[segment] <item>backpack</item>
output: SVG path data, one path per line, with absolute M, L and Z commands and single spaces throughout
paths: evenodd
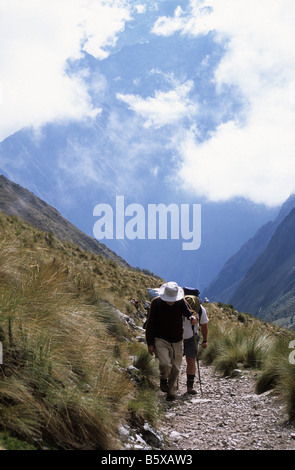
M 198 289 L 190 287 L 183 287 L 184 292 L 185 296 L 187 295 L 199 297 L 200 293 L 200 291 Z
M 143 324 L 143 329 L 146 329 L 146 327 L 149 315 L 151 303 L 153 300 L 154 299 L 158 297 L 158 289 L 153 289 L 147 288 L 150 301 L 145 302 L 146 316 L 146 318 Z
M 159 293 L 159 288 L 147 288 L 149 299 L 151 300 L 156 297 L 158 297 Z
M 150 301 L 146 301 L 144 305 L 144 307 L 146 311 L 146 318 L 143 324 L 143 328 L 146 329 L 146 326 L 149 314 L 151 302 L 154 298 L 158 297 L 158 295 L 159 289 L 157 288 L 151 289 L 153 288 L 147 288 L 148 294 Z
M 195 295 L 185 295 L 185 297 L 184 298 L 191 310 L 198 314 L 199 320 L 199 324 L 202 313 L 201 304 L 201 301 L 199 297 Z

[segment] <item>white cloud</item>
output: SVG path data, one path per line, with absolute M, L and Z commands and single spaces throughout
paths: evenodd
M 130 19 L 128 9 L 122 0 L 111 0 L 107 2 L 94 0 L 0 0 L 0 78 L 2 93 L 0 128 L 0 141 L 25 126 L 39 126 L 54 120 L 92 118 L 101 110 L 92 104 L 83 73 L 66 74 L 67 61 L 81 58 L 83 50 L 99 59 L 108 56 L 108 48 L 114 46 L 118 34 L 124 27 L 125 22 Z
M 173 17 L 160 17 L 156 22 L 152 30 L 154 34 L 166 36 L 170 36 L 176 32 L 184 29 L 186 21 L 186 16 L 179 5 L 176 9 Z
M 216 131 L 210 134 L 204 143 L 192 132 L 188 132 L 178 147 L 183 160 L 181 173 L 185 180 L 195 187 L 195 192 L 212 200 L 224 200 L 237 196 L 246 197 L 254 201 L 272 205 L 280 204 L 290 193 L 295 192 L 295 164 L 294 160 L 295 136 L 294 130 L 295 120 L 295 88 L 294 84 L 295 68 L 295 50 L 293 46 L 295 39 L 295 4 L 293 0 L 212 0 L 205 1 L 191 0 L 189 9 L 183 12 L 179 7 L 172 18 L 165 17 L 159 18 L 153 29 L 154 34 L 170 35 L 177 31 L 181 34 L 198 35 L 214 31 L 215 40 L 226 45 L 224 56 L 216 67 L 215 74 L 216 92 L 221 94 L 226 90 L 238 90 L 243 100 L 244 105 L 240 115 L 240 122 L 216 122 Z M 227 99 L 234 104 L 236 92 Z
M 159 17 L 152 28 L 152 32 L 157 35 L 170 36 L 178 31 L 182 34 L 188 34 L 195 35 L 203 33 L 205 34 L 209 31 L 215 28 L 216 24 L 211 14 L 212 10 L 211 5 L 217 0 L 214 0 L 210 3 L 203 0 L 190 0 L 188 10 L 183 10 L 181 6 L 178 6 L 175 10 L 173 17 Z M 222 10 L 227 16 L 230 12 L 224 9 L 224 2 Z M 220 4 L 227 0 L 219 0 L 219 4 Z M 238 2 L 241 0 L 235 0 Z
M 256 115 L 246 128 L 241 127 L 236 123 L 231 121 L 221 125 L 217 129 L 208 140 L 201 143 L 197 142 L 193 132 L 188 131 L 186 137 L 179 145 L 179 150 L 184 160 L 178 175 L 187 187 L 194 188 L 197 193 L 205 196 L 214 201 L 223 201 L 236 197 L 246 197 L 257 203 L 263 203 L 271 206 L 281 203 L 286 199 L 294 189 L 294 146 L 295 140 L 292 134 L 295 122 L 293 116 L 286 127 L 276 126 L 275 122 L 260 121 Z
M 191 101 L 188 96 L 193 87 L 193 81 L 188 81 L 182 84 L 179 83 L 174 80 L 174 87 L 169 91 L 155 91 L 154 96 L 143 98 L 137 95 L 129 94 L 125 95 L 117 93 L 117 98 L 127 104 L 128 107 L 144 119 L 144 128 L 152 127 L 159 128 L 168 124 L 173 124 L 185 118 L 191 117 L 197 113 L 197 107 L 196 103 Z
M 135 7 L 134 7 L 137 12 L 137 13 L 142 14 L 146 12 L 146 5 L 142 4 L 137 4 L 139 5 L 135 5 Z
M 81 3 L 83 15 L 81 25 L 85 33 L 86 39 L 83 49 L 90 54 L 99 59 L 105 59 L 109 54 L 106 48 L 113 47 L 116 43 L 118 33 L 124 31 L 125 22 L 131 19 L 129 11 L 127 7 L 127 2 L 120 0 L 103 1 L 89 0 L 87 2 L 83 1 Z

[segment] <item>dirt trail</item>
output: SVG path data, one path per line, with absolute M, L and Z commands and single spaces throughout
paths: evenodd
M 295 426 L 287 424 L 287 418 L 282 403 L 271 391 L 260 395 L 255 394 L 254 385 L 254 375 L 252 371 L 243 371 L 234 378 L 222 378 L 214 372 L 211 366 L 200 365 L 203 395 L 201 396 L 198 380 L 195 387 L 198 393 L 194 396 L 186 394 L 186 386 L 185 363 L 180 378 L 178 398 L 171 404 L 165 401 L 165 395 L 163 394 L 163 401 L 166 412 L 165 418 L 161 430 L 169 439 L 169 444 L 165 449 L 170 450 L 295 450 Z

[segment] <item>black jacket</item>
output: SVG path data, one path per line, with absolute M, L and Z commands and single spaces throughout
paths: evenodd
M 189 318 L 192 314 L 187 304 L 183 299 L 175 302 L 173 305 L 170 305 L 159 297 L 152 299 L 146 327 L 146 340 L 148 346 L 153 345 L 155 338 L 160 338 L 170 342 L 178 342 L 182 340 L 183 336 L 183 316 Z

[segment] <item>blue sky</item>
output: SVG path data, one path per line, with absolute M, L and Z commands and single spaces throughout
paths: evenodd
M 92 209 L 99 202 L 112 203 L 116 195 L 124 195 L 127 202 L 146 204 L 154 202 L 202 203 L 216 216 L 216 207 L 222 207 L 228 218 L 237 216 L 236 234 L 242 222 L 243 235 L 234 235 L 233 246 L 219 249 L 224 251 L 220 263 L 264 222 L 269 219 L 295 189 L 295 167 L 293 154 L 295 146 L 295 80 L 294 39 L 295 3 L 291 0 L 186 0 L 182 1 L 72 0 L 1 0 L 0 7 L 0 151 L 2 171 L 10 178 L 27 187 L 54 205 L 88 234 L 93 224 Z M 111 247 L 124 255 L 124 246 L 113 243 Z M 243 222 L 245 213 L 253 218 Z M 138 245 L 137 254 L 146 249 Z

